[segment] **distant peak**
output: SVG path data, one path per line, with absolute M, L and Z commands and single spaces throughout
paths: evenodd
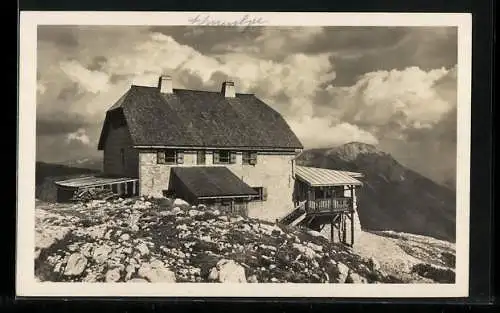
M 375 145 L 359 142 L 349 142 L 339 147 L 351 148 L 354 149 L 358 149 L 367 150 L 375 152 L 381 152 Z
M 372 154 L 378 155 L 382 156 L 387 154 L 371 144 L 368 144 L 360 142 L 350 142 L 343 145 L 337 147 L 331 150 L 330 149 L 330 153 L 335 154 L 347 161 L 355 160 L 359 155 Z

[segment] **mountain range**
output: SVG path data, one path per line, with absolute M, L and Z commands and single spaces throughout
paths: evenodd
M 372 145 L 355 142 L 332 148 L 305 150 L 297 159 L 297 165 L 320 167 L 331 169 L 359 172 L 363 174 L 363 185 L 359 192 L 358 212 L 362 228 L 366 230 L 390 230 L 428 236 L 454 242 L 455 238 L 455 216 L 456 206 L 455 191 L 445 186 L 439 184 L 402 165 L 389 154 L 382 151 Z

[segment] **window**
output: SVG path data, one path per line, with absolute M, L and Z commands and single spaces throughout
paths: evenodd
M 205 164 L 206 162 L 206 160 L 205 151 L 201 150 L 199 151 L 197 151 L 197 164 Z
M 267 188 L 263 187 L 252 187 L 256 192 L 257 190 L 258 195 L 256 199 L 254 200 L 262 201 L 266 201 L 267 199 Z
M 157 152 L 157 163 L 160 164 L 183 164 L 183 152 L 174 150 L 163 150 Z
M 225 150 L 220 150 L 218 151 L 214 151 L 213 159 L 213 163 L 216 164 L 235 164 L 236 162 L 236 153 L 234 152 L 229 151 Z
M 257 152 L 248 151 L 244 151 L 242 157 L 242 162 L 243 164 L 256 165 L 257 163 Z

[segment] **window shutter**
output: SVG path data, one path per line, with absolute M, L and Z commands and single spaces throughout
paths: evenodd
M 265 201 L 267 200 L 267 189 L 266 187 L 262 187 L 262 200 Z
M 213 154 L 213 162 L 214 164 L 218 164 L 220 162 L 219 157 L 219 153 L 218 151 L 214 151 Z
M 183 151 L 178 151 L 176 154 L 177 159 L 177 163 L 179 164 L 183 164 L 184 162 L 184 155 Z
M 257 154 L 256 152 L 252 152 L 250 155 L 250 163 L 255 165 L 256 163 L 257 165 Z
M 166 163 L 165 162 L 165 153 L 162 151 L 158 151 L 157 154 L 157 163 L 162 164 Z
M 230 162 L 231 164 L 235 164 L 236 162 L 236 152 L 230 152 Z
M 205 156 L 205 151 L 202 150 L 197 152 L 197 164 L 204 164 L 206 163 Z

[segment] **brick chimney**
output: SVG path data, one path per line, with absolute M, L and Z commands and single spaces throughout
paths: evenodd
M 225 96 L 223 97 L 229 98 L 233 98 L 236 96 L 234 82 L 230 81 L 224 81 L 222 85 L 221 94 Z
M 166 75 L 161 75 L 158 82 L 158 88 L 162 94 L 172 94 L 173 92 L 172 78 L 170 76 Z

